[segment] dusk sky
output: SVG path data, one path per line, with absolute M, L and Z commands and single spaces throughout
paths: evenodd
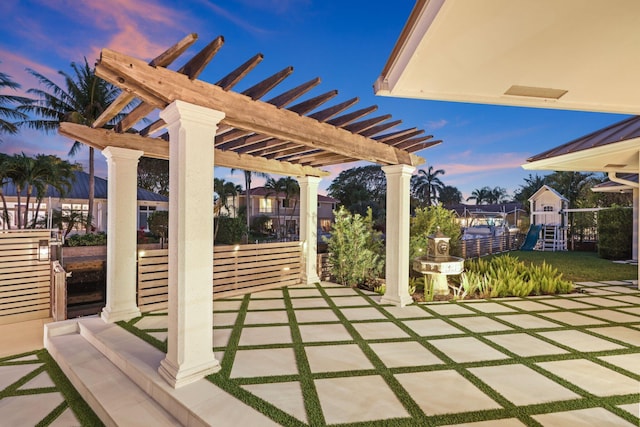
M 426 159 L 425 169 L 430 165 L 446 171 L 441 181 L 459 188 L 466 198 L 475 188 L 502 186 L 512 194 L 529 174 L 519 166 L 529 157 L 626 118 L 618 115 L 378 97 L 373 94 L 372 85 L 380 73 L 413 7 L 414 1 L 338 0 L 240 0 L 214 1 L 202 0 L 180 1 L 144 0 L 3 0 L 0 5 L 0 70 L 22 85 L 21 94 L 38 84 L 24 69 L 31 68 L 61 84 L 57 70 L 72 73 L 70 62 L 81 63 L 85 56 L 91 65 L 99 58 L 100 49 L 106 47 L 146 60 L 154 57 L 189 33 L 198 33 L 199 39 L 185 57 L 189 57 L 220 34 L 226 42 L 199 79 L 213 83 L 257 53 L 264 53 L 264 61 L 233 90 L 241 91 L 289 65 L 294 66 L 294 73 L 263 99 L 268 99 L 315 77 L 321 77 L 322 83 L 308 94 L 305 99 L 336 88 L 340 94 L 322 108 L 358 96 L 360 100 L 354 110 L 374 104 L 380 107 L 373 116 L 387 113 L 404 122 L 396 130 L 413 127 L 422 128 L 444 143 L 416 153 Z M 1 135 L 0 153 L 51 154 L 87 165 L 88 149 L 84 147 L 74 159 L 67 156 L 72 143 L 68 138 L 25 129 L 17 135 Z M 349 164 L 327 168 L 334 174 L 322 181 L 321 193 L 340 171 L 361 164 Z M 232 175 L 228 169 L 216 168 L 216 177 L 242 182 L 240 173 Z M 106 160 L 96 153 L 96 175 L 106 178 Z M 175 69 L 184 63 L 179 60 L 170 68 Z

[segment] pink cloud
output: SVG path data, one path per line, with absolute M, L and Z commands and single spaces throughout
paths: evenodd
M 476 153 L 466 152 L 468 153 L 459 157 L 467 158 L 473 161 L 469 163 L 438 163 L 437 167 L 446 171 L 447 177 L 458 175 L 475 173 L 490 172 L 495 172 L 508 169 L 519 169 L 526 159 L 529 154 L 525 153 L 505 153 L 486 155 L 479 155 Z
M 82 7 L 78 7 L 77 1 L 69 0 L 41 0 L 43 5 L 65 15 L 79 25 L 93 27 L 93 33 L 95 37 L 91 40 L 82 40 L 75 46 L 57 47 L 60 51 L 64 52 L 66 57 L 75 58 L 80 58 L 84 56 L 91 62 L 99 57 L 100 48 L 107 47 L 136 57 L 148 59 L 156 56 L 183 36 L 189 31 L 180 23 L 185 21 L 185 16 L 182 11 L 163 6 L 152 0 L 114 0 L 107 2 L 82 2 Z
M 0 65 L 2 71 L 10 76 L 12 80 L 21 85 L 21 89 L 18 89 L 15 94 L 22 96 L 28 96 L 26 92 L 29 88 L 38 87 L 38 83 L 37 79 L 27 72 L 26 68 L 32 69 L 42 74 L 55 81 L 56 81 L 57 71 L 47 66 L 34 61 L 24 56 L 6 50 L 0 49 L 0 58 L 2 58 Z

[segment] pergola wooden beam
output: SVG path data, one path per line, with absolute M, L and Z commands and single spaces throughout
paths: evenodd
M 118 133 L 112 130 L 100 128 L 96 129 L 86 126 L 68 122 L 61 122 L 59 130 L 60 134 L 100 150 L 110 146 L 144 151 L 144 156 L 169 160 L 169 142 L 161 138 L 144 137 L 134 133 Z M 282 162 L 249 155 L 214 149 L 214 159 L 213 166 L 221 166 L 236 169 L 249 170 L 288 176 L 314 176 L 321 177 L 328 176 L 329 173 L 313 167 L 307 167 L 286 162 Z
M 178 100 L 224 112 L 223 124 L 303 145 L 325 150 L 356 160 L 364 160 L 382 164 L 405 164 L 415 166 L 422 164 L 425 160 L 412 154 L 330 125 L 295 113 L 264 102 L 256 101 L 237 93 L 225 91 L 220 87 L 198 80 L 189 80 L 186 76 L 160 67 L 156 68 L 151 67 L 143 61 L 108 49 L 103 49 L 100 61 L 96 67 L 96 75 L 132 93 L 157 108 L 165 108 L 169 103 Z
M 227 75 L 217 82 L 216 85 L 221 87 L 223 90 L 227 91 L 231 89 L 263 60 L 264 56 L 260 53 L 258 53 Z
M 386 130 L 394 127 L 402 123 L 402 120 L 396 120 L 388 122 L 372 127 L 358 133 L 366 137 L 371 137 L 380 133 Z
M 355 97 L 343 102 L 319 111 L 315 113 L 309 115 L 308 117 L 315 119 L 321 122 L 328 120 L 346 110 L 357 103 L 360 99 L 357 97 Z
M 191 80 L 196 79 L 219 50 L 224 42 L 224 38 L 219 36 L 207 45 L 178 70 L 178 73 L 184 74 Z M 125 132 L 153 111 L 156 107 L 143 101 L 123 119 L 117 124 L 116 129 L 119 132 Z
M 267 101 L 269 103 L 279 108 L 283 108 L 288 104 L 294 101 L 312 89 L 316 86 L 321 82 L 320 78 L 316 78 L 311 80 L 289 90 Z
M 152 60 L 149 64 L 154 67 L 159 66 L 165 67 L 170 64 L 189 48 L 197 39 L 197 34 L 191 33 Z M 102 127 L 112 119 L 136 97 L 134 95 L 126 92 L 122 92 L 102 113 L 93 123 L 92 127 L 97 128 Z
M 255 100 L 259 99 L 289 76 L 293 71 L 293 67 L 290 66 L 286 68 L 265 79 L 246 90 L 241 93 Z
M 310 99 L 304 101 L 287 109 L 298 114 L 303 115 L 313 110 L 319 106 L 325 103 L 334 97 L 338 94 L 338 90 L 333 90 Z

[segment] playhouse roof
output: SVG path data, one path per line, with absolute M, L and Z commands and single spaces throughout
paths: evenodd
M 530 201 L 538 199 L 541 195 L 547 191 L 549 191 L 558 198 L 564 201 L 568 201 L 568 199 L 559 193 L 554 189 L 545 184 L 532 195 L 528 200 L 529 201 Z

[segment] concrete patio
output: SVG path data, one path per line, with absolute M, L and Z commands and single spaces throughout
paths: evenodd
M 633 282 L 579 283 L 581 292 L 569 295 L 421 304 L 402 308 L 381 304 L 379 295 L 325 283 L 320 286 L 295 286 L 214 302 L 213 348 L 223 370 L 199 382 L 171 391 L 156 372 L 167 334 L 167 314 L 152 313 L 118 326 L 106 325 L 96 318 L 83 318 L 77 334 L 49 333 L 50 353 L 67 353 L 77 366 L 60 366 L 72 380 L 86 402 L 100 400 L 98 414 L 120 425 L 294 425 L 343 425 L 606 426 L 637 426 L 640 420 L 640 292 Z M 57 367 L 45 351 L 0 358 L 0 419 L 12 425 L 88 425 L 74 415 L 75 400 L 60 392 Z M 116 367 L 137 372 L 139 386 L 127 386 L 113 379 L 119 375 Z M 120 355 L 102 356 L 96 349 L 108 341 L 111 347 L 124 349 Z M 82 334 L 95 345 L 94 350 L 73 347 Z M 95 360 L 104 356 L 112 360 L 113 368 L 102 368 Z

